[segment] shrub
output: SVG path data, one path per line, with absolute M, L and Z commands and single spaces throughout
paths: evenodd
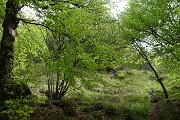
M 10 99 L 12 100 L 5 101 L 5 106 L 6 110 L 2 111 L 2 113 L 1 114 L 6 117 L 8 117 L 9 120 L 28 120 L 28 119 L 33 112 L 33 108 L 31 107 L 26 103 L 28 101 L 25 99 L 18 100 L 16 99 Z

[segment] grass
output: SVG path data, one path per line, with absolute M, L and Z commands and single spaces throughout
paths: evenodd
M 70 101 L 74 101 L 80 114 L 87 114 L 84 116 L 91 116 L 95 119 L 114 120 L 123 120 L 132 118 L 136 120 L 147 120 L 148 118 L 149 110 L 150 106 L 148 93 L 153 90 L 162 90 L 159 84 L 155 81 L 152 73 L 148 72 L 133 70 L 123 70 L 118 72 L 118 77 L 112 78 L 110 73 L 102 72 L 98 73 L 98 77 L 94 78 L 93 80 L 89 78 L 88 80 L 84 81 L 77 80 L 77 84 L 79 89 L 70 88 L 68 92 L 65 97 L 65 100 Z M 40 96 L 42 101 L 48 100 L 42 96 L 38 91 L 41 89 L 45 89 L 45 81 L 44 83 L 39 85 L 40 86 L 35 86 L 31 85 L 33 92 L 36 96 Z M 167 87 L 170 93 L 176 93 L 176 94 L 171 95 L 175 97 L 179 96 L 177 89 L 173 90 L 172 83 L 167 80 L 163 81 Z
M 130 114 L 133 118 L 137 119 L 144 120 L 148 119 L 149 103 L 148 96 L 148 92 L 155 88 L 159 90 L 159 88 L 156 82 L 150 79 L 153 73 L 134 70 L 126 70 L 122 71 L 119 71 L 119 76 L 121 76 L 122 77 L 112 78 L 109 76 L 111 75 L 104 72 L 98 74 L 102 79 L 98 81 L 98 80 L 91 84 L 91 87 L 87 86 L 88 84 L 82 88 L 79 92 L 83 89 L 83 95 L 77 97 L 84 101 L 86 101 L 86 104 L 81 106 L 80 104 L 80 109 L 90 108 L 88 109 L 93 108 L 94 103 L 95 104 L 101 104 L 107 107 L 109 106 L 110 107 L 117 110 L 119 112 L 119 116 L 116 116 L 117 119 L 124 119 Z M 74 93 L 70 93 L 69 96 L 73 96 Z M 92 87 L 92 84 L 93 84 L 94 87 Z

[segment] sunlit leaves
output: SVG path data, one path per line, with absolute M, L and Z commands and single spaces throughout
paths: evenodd
M 4 1 L 2 0 L 0 2 L 0 24 L 2 24 L 5 14 L 5 0 Z
M 25 25 L 25 26 L 21 24 L 18 29 L 19 35 L 20 36 L 16 39 L 15 44 L 14 69 L 13 71 L 15 76 L 22 77 L 21 75 L 26 76 L 26 79 L 28 79 L 28 77 L 32 77 L 33 80 L 33 73 L 35 76 L 34 69 L 31 68 L 33 65 L 38 63 L 42 63 L 45 61 L 43 60 L 47 53 L 47 49 L 43 38 L 44 30 L 35 26 L 29 25 Z
M 156 64 L 154 64 L 158 69 L 163 70 L 170 73 L 174 73 L 175 76 L 180 76 L 174 72 L 179 70 L 179 44 L 180 43 L 179 38 L 180 29 L 179 28 L 179 5 L 178 1 L 174 0 L 164 0 L 160 1 L 154 0 L 130 0 L 129 5 L 129 7 L 119 16 L 120 18 L 120 25 L 122 37 L 124 39 L 132 42 L 137 41 L 141 43 L 143 45 L 142 41 L 148 44 L 149 48 L 145 49 L 149 51 L 151 61 L 152 61 Z

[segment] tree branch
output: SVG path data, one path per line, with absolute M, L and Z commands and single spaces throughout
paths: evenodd
M 37 0 L 39 1 L 33 0 L 32 0 L 35 5 L 42 9 L 47 9 L 51 6 L 53 6 L 61 2 L 62 3 L 67 3 L 74 6 L 78 8 L 83 8 L 87 6 L 88 5 L 90 4 L 83 4 L 85 5 L 82 4 L 74 3 L 69 0 L 53 0 L 53 3 L 47 4 L 49 5 L 45 5 L 43 6 L 38 3 L 39 2 L 43 1 L 41 0 Z
M 161 38 L 163 38 L 152 28 L 151 27 L 151 32 L 153 36 L 156 40 L 157 41 L 158 41 L 158 37 Z M 179 62 L 180 60 L 180 58 L 177 57 L 175 53 L 171 50 L 169 50 L 169 54 L 170 52 Z M 160 45 L 167 49 L 167 47 L 160 42 Z M 169 44 L 171 44 L 170 42 Z M 167 41 L 166 40 L 166 42 L 167 42 Z
M 36 23 L 35 20 L 30 20 L 19 18 L 18 17 L 19 20 L 25 23 L 30 24 L 41 26 L 46 28 L 51 31 L 55 31 L 53 30 L 48 26 L 42 23 Z

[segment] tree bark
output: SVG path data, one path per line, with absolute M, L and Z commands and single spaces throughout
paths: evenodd
M 6 3 L 6 14 L 3 23 L 2 28 L 3 26 L 3 34 L 2 39 L 0 45 L 0 105 L 3 106 L 4 101 L 6 98 L 6 92 L 4 90 L 5 86 L 11 78 L 11 74 L 13 67 L 14 49 L 14 45 L 15 37 L 10 34 L 9 33 L 9 28 L 13 29 L 15 31 L 18 26 L 19 20 L 17 18 L 18 10 L 19 12 L 18 6 L 18 2 L 13 0 L 8 0 Z

